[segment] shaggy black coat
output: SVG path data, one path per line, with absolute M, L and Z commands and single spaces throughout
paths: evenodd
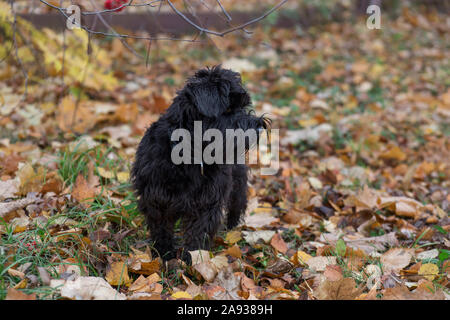
M 187 251 L 201 249 L 208 249 L 222 222 L 223 212 L 227 213 L 226 225 L 229 230 L 236 226 L 245 212 L 247 204 L 247 166 L 243 164 L 213 164 L 209 165 L 189 164 L 174 164 L 171 159 L 171 153 L 174 142 L 170 140 L 172 132 L 179 128 L 187 129 L 193 138 L 194 121 L 202 121 L 203 133 L 210 128 L 218 129 L 225 135 L 225 129 L 260 129 L 268 127 L 269 119 L 262 117 L 256 117 L 250 108 L 251 100 L 241 81 L 240 74 L 217 66 L 216 67 L 199 70 L 193 77 L 189 78 L 184 88 L 178 92 L 171 105 L 159 119 L 148 128 L 138 147 L 131 175 L 133 184 L 138 197 L 138 208 L 145 216 L 155 248 L 165 261 L 177 256 L 174 240 L 174 224 L 180 217 L 184 240 L 180 257 L 189 263 L 191 258 Z

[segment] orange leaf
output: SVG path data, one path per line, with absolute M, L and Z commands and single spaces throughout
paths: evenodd
M 288 249 L 286 244 L 279 233 L 276 233 L 272 238 L 271 243 L 270 243 L 274 249 L 275 248 L 278 251 L 284 254 L 287 252 L 287 248 Z
M 89 207 L 89 204 L 85 203 L 87 200 L 91 200 L 95 197 L 96 193 L 96 189 L 88 184 L 88 183 L 82 174 L 79 174 L 76 179 L 74 187 L 72 191 L 72 196 L 79 202 L 88 207 Z
M 8 288 L 7 295 L 5 299 L 6 300 L 36 300 L 36 294 L 34 293 L 29 295 L 22 292 L 16 289 L 12 288 Z

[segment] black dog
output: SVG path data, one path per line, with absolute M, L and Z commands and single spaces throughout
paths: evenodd
M 190 257 L 186 250 L 208 249 L 214 236 L 220 227 L 223 211 L 228 212 L 226 225 L 229 230 L 238 224 L 247 207 L 247 166 L 243 164 L 187 164 L 174 164 L 171 154 L 174 143 L 171 139 L 172 131 L 182 128 L 194 133 L 194 121 L 202 121 L 203 132 L 208 129 L 217 129 L 225 135 L 226 129 L 258 130 L 267 128 L 270 122 L 267 118 L 254 116 L 254 112 L 249 109 L 251 102 L 249 95 L 242 85 L 240 74 L 217 66 L 212 68 L 199 70 L 193 77 L 189 78 L 184 88 L 178 92 L 172 104 L 160 118 L 148 128 L 138 147 L 131 174 L 134 187 L 137 193 L 139 210 L 145 215 L 155 247 L 164 260 L 168 260 L 177 256 L 174 244 L 174 226 L 176 221 L 181 218 L 184 243 L 181 258 L 189 263 Z M 251 147 L 246 139 L 245 150 Z

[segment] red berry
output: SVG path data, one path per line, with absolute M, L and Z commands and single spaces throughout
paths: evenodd
M 105 0 L 104 4 L 104 8 L 108 10 L 114 10 L 116 12 L 122 11 L 125 7 L 120 7 L 124 4 L 128 3 L 128 0 Z M 115 10 L 114 9 L 118 8 L 119 9 Z

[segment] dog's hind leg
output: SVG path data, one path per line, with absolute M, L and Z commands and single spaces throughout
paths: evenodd
M 237 165 L 233 167 L 233 183 L 231 193 L 227 203 L 227 229 L 231 229 L 237 226 L 245 213 L 247 206 L 247 192 L 248 188 L 247 183 L 247 168 L 244 166 Z

